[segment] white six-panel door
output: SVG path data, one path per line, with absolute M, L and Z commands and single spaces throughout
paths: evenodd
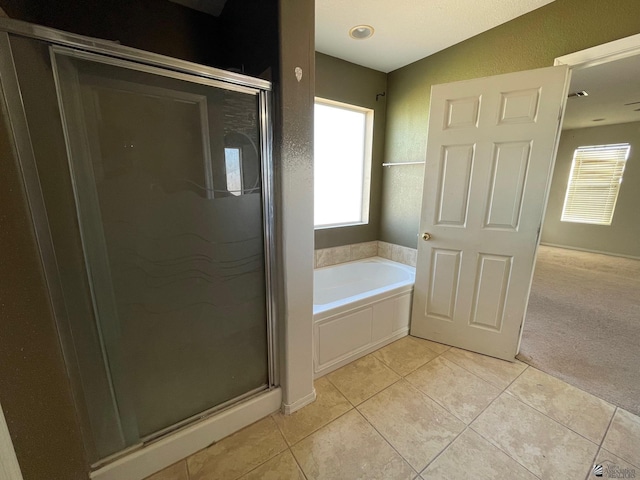
M 520 332 L 528 300 L 539 233 L 560 131 L 559 127 L 568 89 L 569 75 L 567 66 L 541 69 L 434 86 L 431 95 L 420 236 L 418 243 L 418 259 L 411 328 L 412 335 L 513 361 L 518 348 Z

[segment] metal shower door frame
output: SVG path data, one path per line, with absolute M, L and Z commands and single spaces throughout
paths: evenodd
M 10 34 L 48 42 L 52 60 L 57 53 L 199 84 L 257 95 L 258 102 L 261 164 L 263 235 L 264 242 L 268 356 L 268 391 L 279 385 L 276 332 L 278 313 L 276 286 L 276 239 L 275 180 L 272 153 L 272 88 L 270 82 L 120 45 L 113 42 L 81 36 L 6 18 L 0 18 L 0 99 L 4 102 L 3 109 L 11 126 L 32 220 L 58 331 L 59 339 L 72 384 L 75 404 L 80 416 L 85 445 L 89 458 L 102 464 L 106 459 L 98 459 L 88 423 L 88 415 L 79 377 L 78 359 L 74 348 L 71 328 L 43 194 L 32 144 L 10 40 Z M 265 391 L 261 388 L 212 408 L 142 440 L 146 443 L 246 399 L 259 395 Z M 118 457 L 132 449 L 128 448 L 114 455 Z M 56 83 L 55 62 L 52 66 Z M 67 157 L 70 167 L 73 162 Z

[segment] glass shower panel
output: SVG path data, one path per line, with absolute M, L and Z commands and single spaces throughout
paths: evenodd
M 202 79 L 128 62 L 59 48 L 52 55 L 83 244 L 105 364 L 111 378 L 112 392 L 127 446 L 210 410 L 270 386 L 269 376 L 260 125 L 259 91 Z

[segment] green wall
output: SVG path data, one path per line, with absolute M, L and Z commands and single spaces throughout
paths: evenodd
M 388 77 L 388 94 L 385 162 L 425 161 L 428 115 L 431 85 L 542 67 L 551 66 L 556 57 L 635 34 L 640 33 L 640 0 L 557 0 L 552 3 L 447 49 L 390 73 Z M 422 192 L 423 166 L 400 166 L 383 170 L 383 178 L 380 240 L 416 248 Z
M 563 131 L 560 141 L 541 240 L 544 243 L 616 254 L 640 257 L 640 212 L 638 208 L 640 201 L 640 121 L 616 125 L 603 126 Z M 610 144 L 614 143 L 630 143 L 631 147 L 630 155 L 626 165 L 623 180 L 620 189 L 612 223 L 608 226 L 565 222 L 560 221 L 574 150 L 580 146 Z
M 370 197 L 370 217 L 367 225 L 315 230 L 315 249 L 355 243 L 377 240 L 379 235 L 380 221 L 382 167 L 385 139 L 386 111 L 386 97 L 380 97 L 376 102 L 376 95 L 387 90 L 387 74 L 320 53 L 316 52 L 316 68 L 315 95 L 318 97 L 374 109 L 374 124 Z

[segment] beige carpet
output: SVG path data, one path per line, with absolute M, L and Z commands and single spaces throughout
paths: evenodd
M 542 246 L 538 257 L 520 351 L 518 359 L 640 416 L 640 261 L 617 257 Z

